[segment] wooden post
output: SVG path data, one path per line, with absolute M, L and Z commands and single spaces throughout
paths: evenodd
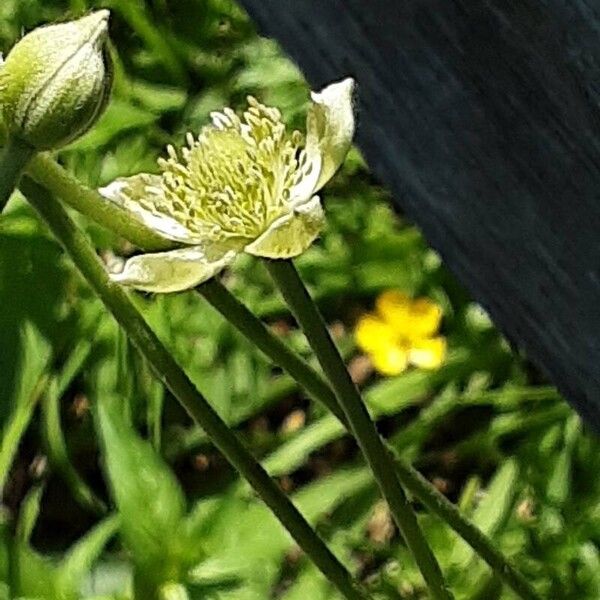
M 591 426 L 600 431 L 600 6 L 584 0 L 368 0 L 241 0 L 264 34 L 276 38 L 303 70 L 314 89 L 349 74 L 357 78 L 360 125 L 357 140 L 373 172 L 393 191 L 397 203 L 420 228 L 450 268 L 488 310 L 497 324 L 543 368 Z

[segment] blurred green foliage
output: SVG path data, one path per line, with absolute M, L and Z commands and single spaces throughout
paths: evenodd
M 0 521 L 0 598 L 56 599 L 97 598 L 263 600 L 267 598 L 328 600 L 337 596 L 291 542 L 287 534 L 158 383 L 26 205 L 16 195 L 0 223 L 0 482 L 4 497 Z M 600 597 L 600 455 L 598 442 L 586 432 L 553 388 L 499 336 L 486 317 L 445 270 L 418 232 L 390 209 L 387 195 L 371 178 L 357 151 L 352 151 L 343 170 L 324 193 L 329 226 L 321 240 L 297 262 L 332 327 L 384 435 L 513 558 L 548 599 L 594 599 Z M 281 108 L 288 122 L 301 128 L 309 92 L 300 74 L 271 41 L 260 38 L 243 12 L 230 0 L 111 0 L 103 4 L 81 0 L 4 0 L 0 5 L 0 49 L 6 52 L 22 32 L 44 22 L 79 15 L 93 7 L 110 6 L 116 78 L 112 102 L 96 128 L 59 154 L 61 162 L 86 184 L 102 185 L 119 176 L 152 169 L 165 144 L 205 125 L 210 111 L 226 105 L 240 107 L 248 93 Z M 292 380 L 274 368 L 193 292 L 165 297 L 139 296 L 139 303 L 154 328 L 222 416 L 233 425 L 349 567 L 368 585 L 376 598 L 425 598 L 423 583 L 378 497 L 368 472 L 338 422 L 308 401 Z M 377 292 L 392 287 L 430 296 L 443 305 L 450 353 L 446 366 L 435 372 L 413 370 L 391 380 L 374 377 L 354 350 L 351 331 L 357 315 L 370 308 Z M 474 553 L 444 525 L 418 508 L 424 528 L 458 598 L 512 598 Z M 227 285 L 302 354 L 309 356 L 307 347 L 259 264 L 244 256 L 224 278 Z M 80 218 L 102 252 L 128 254 L 130 246 Z

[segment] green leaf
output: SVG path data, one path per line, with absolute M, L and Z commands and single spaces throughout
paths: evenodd
M 332 415 L 326 415 L 317 421 L 304 428 L 290 440 L 283 444 L 263 460 L 263 465 L 271 475 L 276 476 L 291 472 L 301 466 L 311 454 L 333 440 L 345 435 L 345 427 Z
M 103 514 L 107 511 L 104 503 L 98 498 L 78 473 L 69 456 L 60 418 L 60 398 L 75 377 L 81 370 L 91 351 L 91 343 L 87 340 L 80 340 L 67 359 L 61 370 L 60 374 L 53 378 L 42 401 L 42 432 L 49 461 L 53 468 L 60 474 L 76 500 L 85 508 L 97 514 Z
M 56 580 L 58 590 L 62 600 L 77 600 L 79 596 L 79 591 L 85 578 L 91 569 L 92 565 L 100 556 L 105 546 L 118 529 L 120 520 L 115 516 L 111 516 L 102 521 L 91 530 L 73 546 L 62 560 L 58 568 Z
M 513 502 L 519 473 L 518 463 L 514 459 L 509 459 L 504 462 L 496 472 L 487 488 L 487 492 L 483 499 L 473 514 L 472 521 L 487 535 L 492 536 L 498 531 L 510 510 Z
M 141 439 L 123 417 L 122 407 L 116 401 L 105 398 L 100 399 L 97 413 L 99 430 L 103 445 L 105 465 L 112 492 L 121 520 L 121 535 L 132 553 L 141 577 L 157 584 L 172 580 L 182 566 L 180 530 L 185 510 L 185 497 L 173 474 L 148 442 Z
M 312 565 L 307 565 L 301 572 L 295 582 L 285 594 L 281 598 L 281 600 L 331 600 L 339 597 L 328 582 L 319 576 Z
M 3 429 L 0 441 L 0 491 L 3 488 L 21 439 L 29 424 L 35 407 L 47 383 L 46 372 L 49 367 L 52 354 L 51 347 L 47 341 L 32 324 L 26 323 L 21 332 L 21 340 L 17 347 L 20 352 L 20 357 L 16 374 L 17 379 L 14 394 L 10 397 L 2 400 L 1 404 L 14 407 Z
M 329 476 L 318 480 L 294 494 L 294 500 L 300 510 L 311 523 L 316 521 L 323 515 L 329 513 L 355 494 L 361 491 L 368 485 L 374 481 L 369 469 L 361 468 L 341 469 Z
M 564 446 L 556 459 L 553 469 L 551 470 L 547 488 L 547 496 L 551 503 L 557 506 L 563 505 L 566 501 L 569 495 L 571 487 L 572 469 L 572 453 L 580 431 L 580 421 L 578 416 L 574 415 L 567 420 L 564 435 Z
M 75 499 L 85 508 L 96 514 L 102 514 L 106 512 L 106 506 L 95 494 L 79 474 L 69 457 L 66 442 L 60 421 L 60 410 L 57 383 L 55 379 L 51 384 L 42 404 L 42 423 L 44 439 L 49 461 L 52 466 L 63 479 Z
M 183 90 L 179 88 L 153 84 L 143 80 L 138 80 L 129 82 L 128 89 L 130 95 L 147 109 L 152 112 L 160 114 L 175 111 L 182 109 L 186 102 L 187 94 Z
M 40 504 L 44 489 L 43 485 L 37 485 L 30 490 L 23 500 L 20 507 L 18 520 L 16 528 L 15 538 L 19 543 L 26 544 L 28 543 L 40 512 Z
M 2 582 L 7 582 L 7 593 L 10 574 L 10 561 L 11 529 L 11 524 L 7 515 L 4 511 L 0 511 L 0 598 L 2 598 Z
M 65 341 L 64 312 L 64 300 L 66 285 L 65 271 L 62 267 L 59 246 L 36 233 L 39 225 L 29 208 L 24 207 L 0 218 L 0 320 L 0 427 L 4 426 L 8 415 L 20 402 L 19 398 L 28 395 L 26 388 L 36 385 L 35 370 L 40 375 L 44 370 L 41 365 L 47 357 L 49 350 L 47 340 L 51 343 Z M 18 227 L 34 229 L 32 233 L 6 233 L 15 219 L 24 224 Z
M 473 514 L 471 520 L 476 525 L 489 537 L 493 539 L 505 523 L 510 513 L 514 500 L 519 472 L 518 463 L 514 460 L 510 459 L 505 461 L 493 476 L 483 498 Z M 456 565 L 465 568 L 474 555 L 472 548 L 462 539 L 458 539 L 451 554 L 452 562 Z
M 93 129 L 74 143 L 68 146 L 66 150 L 89 151 L 104 146 L 116 137 L 124 132 L 147 127 L 155 122 L 159 118 L 154 112 L 138 107 L 122 99 L 116 98 L 111 101 L 106 110 Z
M 56 569 L 50 560 L 41 556 L 25 545 L 14 545 L 12 553 L 11 561 L 12 581 L 14 586 L 13 597 L 18 598 L 23 597 L 38 600 L 63 600 L 57 595 L 56 584 Z
M 161 587 L 159 591 L 159 600 L 190 600 L 186 587 L 181 584 L 169 582 Z
M 199 504 L 193 512 L 198 541 L 202 543 L 210 559 L 205 567 L 213 565 L 216 580 L 219 573 L 238 577 L 240 586 L 230 589 L 221 589 L 217 597 L 221 600 L 257 600 L 271 597 L 272 589 L 283 566 L 286 554 L 294 545 L 293 541 L 277 520 L 264 505 L 253 498 L 245 486 L 239 486 L 217 500 L 205 501 Z M 371 483 L 371 476 L 368 470 L 362 467 L 342 470 L 305 486 L 293 496 L 293 501 L 312 524 L 324 518 Z M 190 573 L 192 579 L 199 579 L 204 568 L 200 565 Z M 204 520 L 204 528 L 200 525 Z
M 414 405 L 433 387 L 441 385 L 447 380 L 451 380 L 468 368 L 468 356 L 464 353 L 459 353 L 442 369 L 432 372 L 417 370 L 409 372 L 397 377 L 386 379 L 372 386 L 364 395 L 366 403 L 374 418 L 394 414 Z M 330 413 L 298 432 L 291 440 L 283 444 L 263 461 L 265 468 L 273 475 L 281 475 L 300 467 L 311 454 L 328 443 L 346 434 L 346 430 Z M 398 437 L 402 442 L 402 432 Z
M 223 560 L 213 559 L 209 559 L 202 562 L 193 569 L 189 574 L 188 583 L 192 598 L 205 599 L 210 594 L 214 594 L 224 591 L 233 591 L 239 588 L 243 582 L 243 575 L 240 571 L 239 567 Z

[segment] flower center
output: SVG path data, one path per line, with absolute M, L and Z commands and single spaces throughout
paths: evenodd
M 276 219 L 291 210 L 290 201 L 292 189 L 310 171 L 302 145 L 304 140 L 298 130 L 288 134 L 277 109 L 266 107 L 249 97 L 249 107 L 240 119 L 229 107 L 220 113 L 212 113 L 213 125 L 204 128 L 196 140 L 188 133 L 186 146 L 179 153 L 172 147 L 168 148 L 168 158 L 159 160 L 167 207 L 154 205 L 154 210 L 168 214 L 194 232 L 211 239 L 219 239 L 235 237 L 255 239 Z

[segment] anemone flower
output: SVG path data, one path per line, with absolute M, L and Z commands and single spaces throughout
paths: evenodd
M 130 215 L 175 245 L 173 250 L 137 255 L 126 261 L 120 273 L 110 274 L 113 280 L 140 290 L 165 293 L 189 289 L 211 278 L 232 262 L 240 252 L 273 259 L 291 258 L 305 252 L 324 227 L 324 212 L 317 192 L 330 180 L 342 163 L 350 147 L 354 132 L 353 95 L 354 81 L 349 78 L 328 86 L 319 93 L 312 93 L 306 121 L 306 135 L 286 129 L 278 109 L 264 106 L 252 97 L 248 97 L 248 109 L 239 117 L 230 107 L 211 114 L 212 124 L 204 127 L 197 138 L 188 133 L 186 146 L 177 151 L 172 145 L 167 148 L 167 158 L 158 159 L 160 174 L 141 174 L 116 180 L 100 190 L 101 194 L 127 211 Z

